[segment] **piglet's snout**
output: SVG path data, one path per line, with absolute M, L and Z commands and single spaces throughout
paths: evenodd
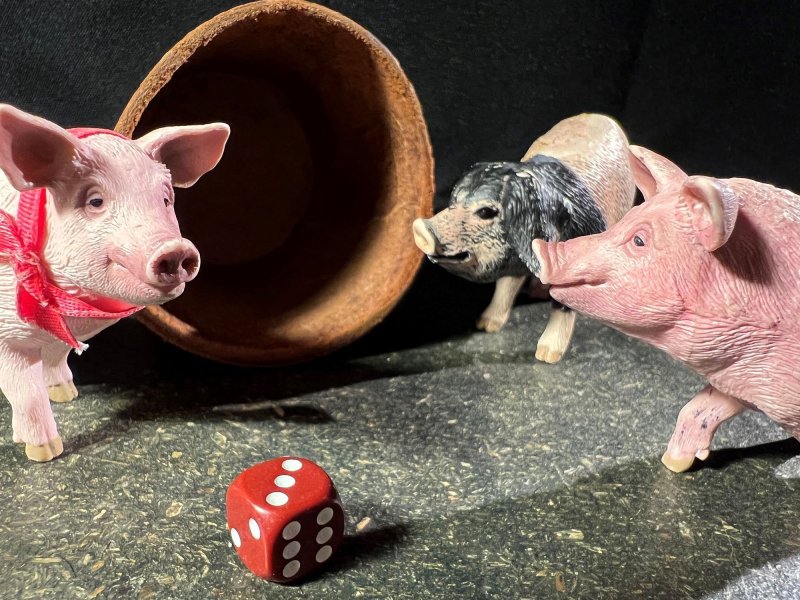
M 156 286 L 168 286 L 177 285 L 193 280 L 196 276 L 200 266 L 200 256 L 195 246 L 188 239 L 180 239 L 167 242 L 158 247 L 149 260 L 146 275 L 148 282 Z

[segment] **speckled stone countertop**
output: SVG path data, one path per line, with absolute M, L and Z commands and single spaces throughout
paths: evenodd
M 723 426 L 716 438 L 717 450 L 702 469 L 679 475 L 668 472 L 659 462 L 680 407 L 701 387 L 701 380 L 663 355 L 585 318 L 580 320 L 572 350 L 559 365 L 536 364 L 532 355 L 548 309 L 544 303 L 517 307 L 507 328 L 499 334 L 457 333 L 386 352 L 370 340 L 345 353 L 310 365 L 280 370 L 246 370 L 210 364 L 160 344 L 136 323 L 123 323 L 99 338 L 86 356 L 71 360 L 82 395 L 74 403 L 53 407 L 65 442 L 65 455 L 49 465 L 30 464 L 11 439 L 10 409 L 0 414 L 0 598 L 186 598 L 532 598 L 800 598 L 800 480 L 777 475 L 780 465 L 800 453 L 800 445 L 760 415 L 748 413 Z M 228 483 L 245 467 L 285 453 L 308 457 L 325 467 L 337 485 L 347 513 L 347 538 L 324 572 L 298 585 L 283 586 L 258 580 L 243 568 L 231 547 L 225 523 L 224 497 Z M 419 301 L 387 327 L 408 327 Z M 439 319 L 440 307 L 425 318 Z

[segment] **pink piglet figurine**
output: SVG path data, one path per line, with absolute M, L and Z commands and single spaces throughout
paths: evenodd
M 220 161 L 230 131 L 223 123 L 158 129 L 134 141 L 107 129 L 66 129 L 7 105 L 0 105 L 0 248 L 0 388 L 12 406 L 13 441 L 25 443 L 28 458 L 47 462 L 64 451 L 48 400 L 66 402 L 78 396 L 66 359 L 71 349 L 84 350 L 84 340 L 144 306 L 164 303 L 180 295 L 199 270 L 200 256 L 192 243 L 181 236 L 174 209 L 173 187 L 189 187 Z
M 646 149 L 631 146 L 631 160 L 635 181 L 647 199 L 605 232 L 560 243 L 534 240 L 532 261 L 542 281 L 551 285 L 551 294 L 556 300 L 663 350 L 706 378 L 709 384 L 682 409 L 662 462 L 672 471 L 686 471 L 696 458 L 707 459 L 715 431 L 724 421 L 747 409 L 762 411 L 796 438 L 800 438 L 800 235 L 800 198 L 791 192 L 751 180 L 688 176 L 670 161 Z

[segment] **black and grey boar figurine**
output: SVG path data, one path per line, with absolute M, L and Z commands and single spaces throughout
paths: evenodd
M 531 248 L 532 239 L 563 240 L 601 232 L 621 218 L 634 204 L 635 188 L 628 157 L 628 141 L 620 126 L 611 118 L 596 114 L 582 114 L 562 121 L 534 142 L 521 162 L 477 163 L 454 185 L 449 206 L 429 219 L 417 219 L 412 226 L 415 242 L 431 261 L 458 275 L 476 282 L 497 282 L 493 299 L 477 322 L 478 328 L 490 332 L 499 331 L 507 321 L 516 296 L 528 278 L 533 278 L 532 285 L 539 284 L 532 274 L 538 266 Z M 553 302 L 549 321 L 537 344 L 536 358 L 549 363 L 558 362 L 568 348 L 574 330 L 575 316 L 568 308 Z

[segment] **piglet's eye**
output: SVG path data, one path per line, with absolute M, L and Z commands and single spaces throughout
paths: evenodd
M 645 243 L 642 237 L 641 237 L 637 235 L 633 237 L 633 241 L 636 246 L 641 247 L 645 246 Z
M 478 209 L 475 213 L 479 218 L 486 220 L 494 219 L 498 214 L 498 210 L 492 207 L 483 207 Z
M 88 202 L 89 205 L 94 208 L 100 208 L 103 204 L 104 202 L 102 198 L 96 197 L 95 198 L 91 198 Z
M 163 200 L 166 207 L 168 207 L 170 204 L 170 200 L 168 198 L 164 198 Z

